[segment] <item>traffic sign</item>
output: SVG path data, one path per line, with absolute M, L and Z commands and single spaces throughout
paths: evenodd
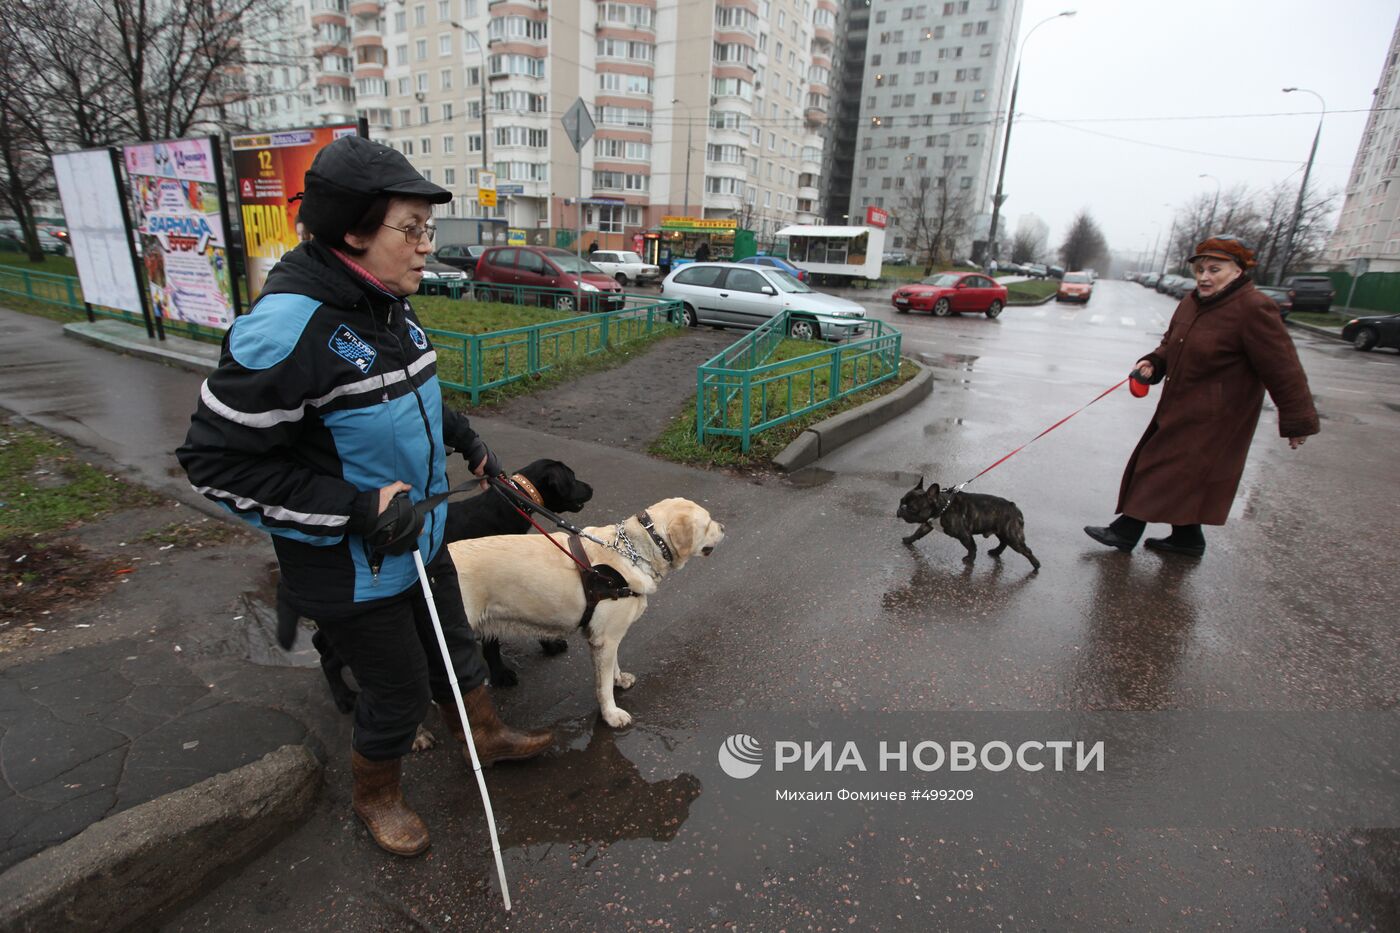
M 567 135 L 576 152 L 580 152 L 583 145 L 594 135 L 595 125 L 582 98 L 578 98 L 561 119 Z
M 478 184 L 477 201 L 483 207 L 497 207 L 497 197 L 495 176 L 493 172 L 481 171 L 478 174 Z

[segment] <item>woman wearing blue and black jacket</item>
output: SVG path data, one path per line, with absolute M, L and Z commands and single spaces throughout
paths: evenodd
M 416 293 L 433 237 L 432 204 L 450 201 L 451 193 L 428 182 L 394 149 L 351 135 L 322 149 L 307 174 L 299 219 L 313 238 L 287 254 L 271 272 L 257 304 L 227 334 L 219 367 L 205 382 L 186 442 L 176 453 L 196 490 L 272 536 L 281 572 L 281 598 L 317 624 L 360 685 L 352 732 L 353 807 L 380 846 L 399 855 L 417 855 L 429 845 L 427 829 L 401 796 L 399 767 L 432 698 L 459 741 L 465 740 L 412 560 L 415 547 L 424 557 L 481 762 L 529 758 L 550 746 L 549 733 L 520 734 L 500 722 L 485 685 L 486 669 L 463 608 L 457 578 L 444 543 L 445 503 L 419 518 L 408 505 L 447 490 L 446 447 L 463 452 L 476 476 L 499 473 L 495 459 L 464 417 L 443 406 L 434 351 L 406 296 Z

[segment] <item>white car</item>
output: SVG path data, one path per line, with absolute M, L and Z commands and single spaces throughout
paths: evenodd
M 737 263 L 692 263 L 672 272 L 660 285 L 663 297 L 682 301 L 685 324 L 692 326 L 705 324 L 753 329 L 786 310 L 791 312 L 788 333 L 797 339 L 839 339 L 863 333 L 866 325 L 865 309 L 856 302 L 817 292 L 780 269 Z
M 588 260 L 600 269 L 610 275 L 621 285 L 625 286 L 631 283 L 650 284 L 660 280 L 661 274 L 659 267 L 645 263 L 637 253 L 630 251 L 597 250 L 589 254 Z

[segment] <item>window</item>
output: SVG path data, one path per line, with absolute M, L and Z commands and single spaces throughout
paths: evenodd
M 451 187 L 455 185 L 456 181 L 456 175 L 455 168 L 449 168 L 444 168 L 443 177 L 443 182 L 445 187 Z
M 968 147 L 980 145 L 980 135 L 976 133 L 970 133 L 967 138 L 967 143 Z
M 395 47 L 395 65 L 406 65 L 408 62 L 408 46 L 404 44 Z
M 448 20 L 450 15 L 449 10 L 450 4 L 449 0 L 438 0 L 437 9 L 437 18 L 440 23 Z
M 454 153 L 455 149 L 455 137 L 449 133 L 441 137 L 442 147 L 443 154 L 450 155 Z
M 450 32 L 439 36 L 439 56 L 450 56 L 452 53 L 452 36 Z
M 448 90 L 452 89 L 452 69 L 443 69 L 440 73 L 440 86 L 442 90 Z
M 762 287 L 769 285 L 765 277 L 757 271 L 748 269 L 730 269 L 724 284 L 725 288 L 730 290 L 756 294 L 761 292 Z
M 426 25 L 426 5 L 419 4 L 413 9 L 414 23 L 415 27 L 420 27 Z
M 708 287 L 718 287 L 718 281 L 725 271 L 725 267 L 713 266 L 687 267 L 676 274 L 675 281 L 681 284 Z
M 538 78 L 543 78 L 545 74 L 545 66 L 544 59 L 518 54 L 496 54 L 489 58 L 489 72 L 492 76 L 505 75 L 520 75 Z
M 453 102 L 445 102 L 441 104 L 441 122 L 451 122 L 453 118 Z
M 427 58 L 427 46 L 428 44 L 426 39 L 418 39 L 415 44 L 415 60 L 422 61 Z
M 427 137 L 420 138 L 421 151 L 423 155 L 431 155 L 431 139 Z
M 406 31 L 406 13 L 402 11 L 394 13 L 394 32 L 399 33 Z

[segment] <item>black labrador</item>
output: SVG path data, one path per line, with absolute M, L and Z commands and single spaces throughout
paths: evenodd
M 498 493 L 488 490 L 472 498 L 448 503 L 444 542 L 506 534 L 523 534 L 531 529 L 530 522 Z M 593 487 L 577 478 L 573 470 L 561 461 L 540 458 L 516 473 L 536 490 L 545 508 L 556 513 L 579 512 L 592 497 Z M 336 707 L 344 714 L 353 711 L 356 695 L 343 678 L 345 662 L 338 657 L 320 630 L 313 635 L 312 642 L 320 655 L 320 662 Z M 493 687 L 514 686 L 518 681 L 515 671 L 507 666 L 501 657 L 499 639 L 484 640 L 483 651 Z M 279 595 L 277 608 L 279 641 L 284 648 L 290 648 L 294 639 L 299 614 Z M 542 650 L 550 656 L 568 650 L 564 639 L 540 639 Z

